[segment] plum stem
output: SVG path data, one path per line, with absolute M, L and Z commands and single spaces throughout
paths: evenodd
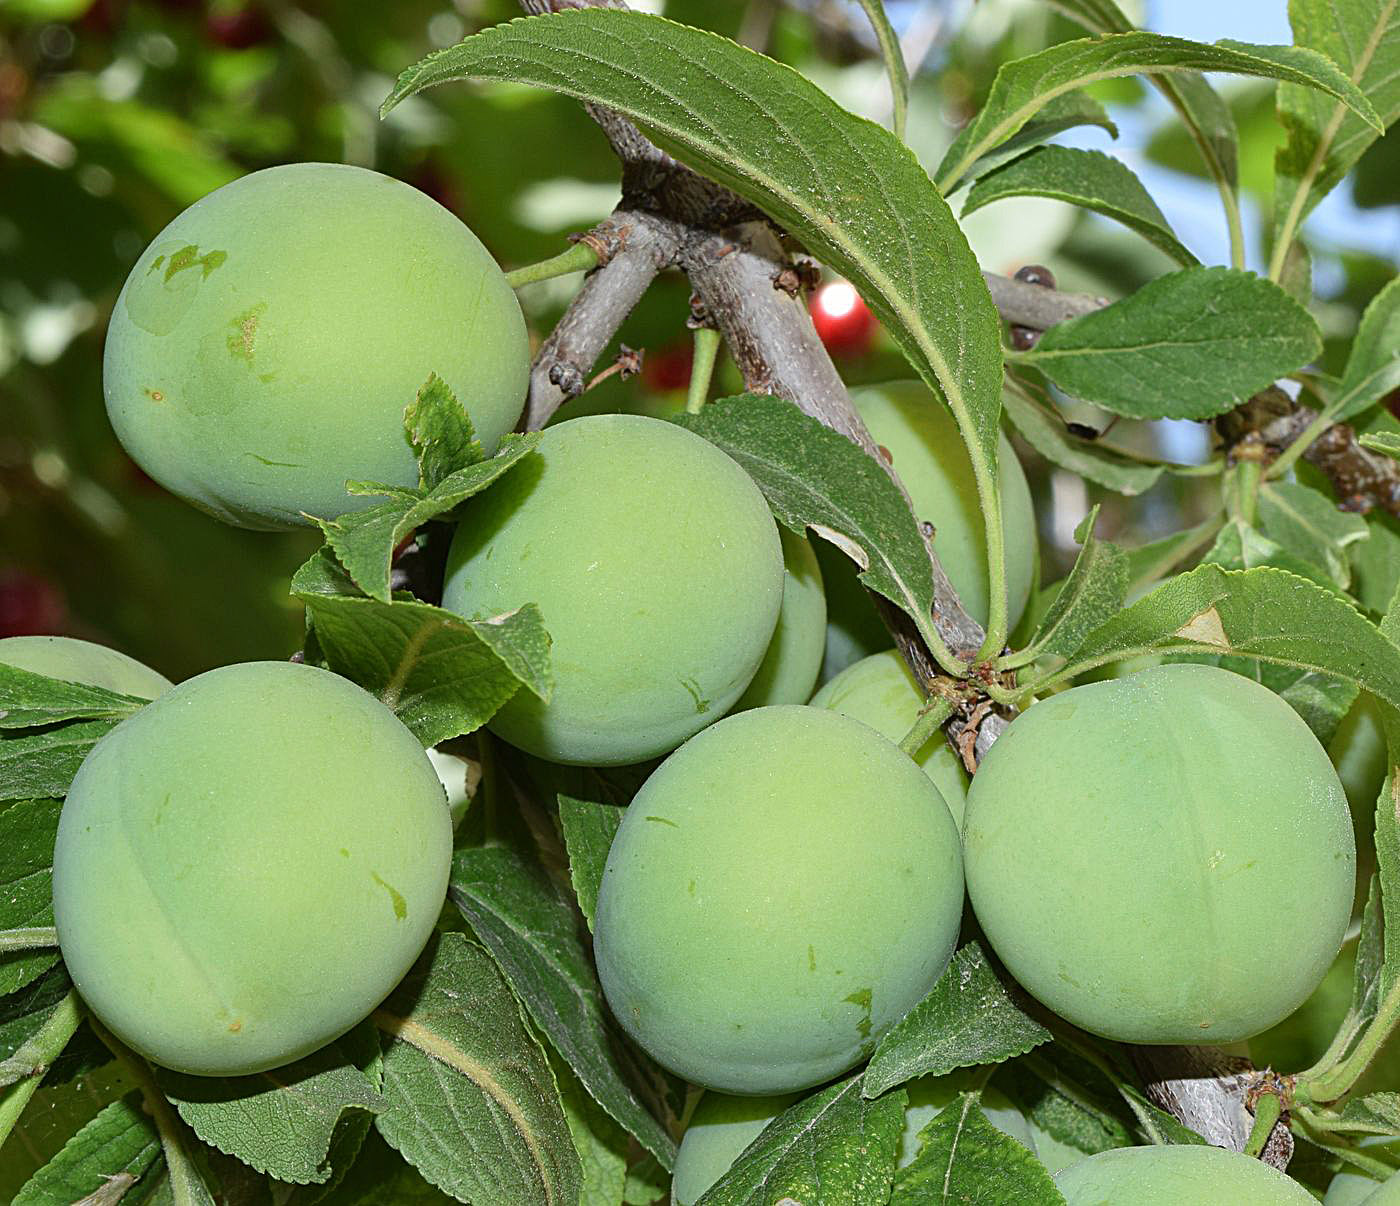
M 1253 1125 L 1244 1149 L 1244 1154 L 1257 1158 L 1261 1155 L 1282 1113 L 1282 1102 L 1277 1094 L 1269 1092 L 1261 1094 L 1255 1104 Z
M 912 758 L 916 758 L 918 753 L 938 731 L 952 713 L 953 709 L 952 704 L 946 699 L 936 696 L 930 698 L 916 718 L 912 727 L 898 743 L 901 749 Z
M 721 340 L 718 330 L 702 326 L 695 329 L 693 363 L 686 404 L 686 413 L 695 414 L 699 412 L 708 398 L 712 376 Z
M 512 289 L 518 289 L 526 285 L 582 271 L 587 271 L 597 266 L 600 258 L 597 248 L 589 241 L 578 241 L 563 252 L 542 261 L 520 267 L 506 274 L 506 280 Z

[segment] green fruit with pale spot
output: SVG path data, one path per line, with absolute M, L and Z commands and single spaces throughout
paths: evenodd
M 118 693 L 153 700 L 174 685 L 167 678 L 125 654 L 101 645 L 73 638 L 58 636 L 18 636 L 0 640 L 0 663 L 52 678 L 101 688 Z
M 291 1062 L 335 1039 L 368 1015 L 406 973 L 434 928 L 445 897 L 453 834 L 441 784 L 419 742 L 382 702 L 341 677 L 305 664 L 263 662 L 224 667 L 187 680 L 118 725 L 93 748 L 75 778 L 60 817 L 53 867 L 54 911 L 63 960 L 85 1005 L 117 1037 L 159 1065 L 201 1076 L 240 1076 Z
M 1297 1009 L 1322 979 L 1340 947 L 1350 914 L 1356 856 L 1345 795 L 1325 752 L 1304 722 L 1282 699 L 1250 679 L 1210 666 L 1177 664 L 1072 689 L 1035 704 L 1021 714 L 988 752 L 969 789 L 963 832 L 969 896 L 986 937 L 1013 976 L 1045 1005 L 1094 1035 L 1135 1043 L 1230 1043 L 1258 1034 Z M 1278 926 L 1280 884 L 1309 905 L 1286 926 Z
M 856 662 L 822 687 L 811 699 L 811 706 L 827 708 L 862 721 L 897 743 L 909 732 L 926 702 L 906 664 L 897 652 L 889 650 Z M 940 731 L 931 737 L 914 757 L 944 799 L 956 825 L 961 828 L 968 782 L 965 770 Z
M 751 710 L 724 719 L 688 742 L 653 773 L 628 809 L 610 850 L 599 891 L 594 942 L 600 979 L 609 1004 L 623 1027 L 660 1063 L 694 1083 L 728 1093 L 763 1095 L 796 1091 L 829 1080 L 867 1056 L 881 1036 L 930 990 L 950 960 L 961 917 L 963 887 L 956 826 L 930 781 L 901 750 L 866 725 L 825 709 L 787 706 Z
M 1297 1182 L 1260 1160 L 1239 1153 L 1201 1144 L 1115 1148 L 1083 1159 L 1055 1174 L 1054 1182 L 1070 1206 L 1224 1206 L 1228 1203 L 1252 1206 L 1315 1206 L 1317 1200 Z
M 892 466 L 908 492 L 918 519 L 934 525 L 934 550 L 970 615 L 985 626 L 989 615 L 989 577 L 985 526 L 971 463 L 956 422 L 948 408 L 924 383 L 910 380 L 852 390 L 851 399 L 875 441 L 889 452 Z M 1028 602 L 1036 574 L 1036 525 L 1028 482 L 1008 439 L 999 437 L 1000 496 L 1002 500 L 1009 626 L 1014 627 Z
M 783 555 L 777 529 L 762 494 L 739 465 L 711 443 L 677 425 L 641 416 L 607 415 L 575 419 L 546 429 L 536 452 L 465 507 L 447 562 L 443 606 L 467 618 L 490 618 L 535 603 L 551 638 L 552 697 L 546 702 L 522 689 L 490 721 L 491 732 L 532 754 L 557 762 L 593 766 L 629 764 L 664 754 L 727 712 L 753 680 L 772 639 L 783 599 Z
M 383 498 L 346 493 L 346 479 L 416 488 L 419 471 L 404 429 L 404 410 L 433 372 L 442 378 L 465 407 L 488 453 L 519 418 L 528 379 L 528 338 L 520 308 L 500 269 L 472 232 L 447 210 L 408 184 L 363 168 L 307 162 L 261 170 L 216 190 L 177 216 L 138 259 L 113 309 L 104 355 L 104 389 L 109 417 L 124 448 L 151 477 L 197 507 L 231 524 L 266 529 L 290 527 L 375 505 Z
M 826 637 L 826 604 L 821 574 L 812 546 L 806 539 L 780 527 L 784 566 L 783 596 L 778 623 L 758 672 L 734 707 L 734 711 L 763 706 L 805 703 L 811 694 L 821 667 Z

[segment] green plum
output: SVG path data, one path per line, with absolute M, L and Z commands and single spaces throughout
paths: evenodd
M 1383 1183 L 1346 1165 L 1329 1183 L 1322 1206 L 1400 1206 L 1400 1173 L 1395 1173 Z
M 1258 1159 L 1212 1146 L 1189 1144 L 1115 1148 L 1086 1158 L 1056 1173 L 1054 1181 L 1070 1206 L 1223 1206 L 1227 1203 L 1254 1206 L 1315 1206 L 1316 1200 L 1302 1185 Z
M 383 499 L 346 493 L 347 478 L 417 487 L 417 463 L 404 431 L 403 413 L 432 372 L 440 376 L 463 403 L 487 452 L 517 422 L 527 385 L 529 351 L 523 316 L 501 270 L 469 229 L 427 195 L 408 185 L 364 168 L 308 162 L 254 172 L 209 194 L 174 219 L 138 259 L 115 305 L 105 347 L 104 388 L 110 421 L 126 450 L 151 478 L 226 523 L 255 528 L 285 528 L 373 505 Z
M 469 618 L 486 618 L 535 603 L 552 638 L 553 697 L 547 703 L 521 690 L 492 719 L 490 729 L 509 743 L 551 761 L 592 766 L 629 764 L 666 753 L 729 710 L 755 676 L 770 644 L 782 605 L 784 568 L 778 531 L 762 494 L 738 464 L 713 445 L 675 424 L 635 415 L 584 416 L 546 429 L 536 453 L 468 505 L 449 553 L 443 606 Z
M 989 581 L 984 524 L 971 463 L 951 411 L 920 381 L 897 381 L 853 390 L 850 396 L 873 438 L 890 453 L 891 463 L 907 489 L 919 518 L 935 526 L 934 547 L 950 580 L 970 614 L 985 625 L 989 614 Z M 998 444 L 1007 580 L 1009 625 L 1014 628 L 1030 597 L 1036 573 L 1036 526 L 1029 486 L 1010 442 L 1003 435 Z
M 799 1098 L 793 1094 L 765 1097 L 739 1097 L 707 1092 L 696 1108 L 680 1144 L 673 1175 L 672 1196 L 673 1206 L 693 1206 L 729 1169 L 768 1124 Z M 968 1072 L 956 1072 L 943 1077 L 922 1077 L 904 1086 L 908 1095 L 904 1129 L 895 1148 L 897 1167 L 905 1167 L 916 1159 L 920 1146 L 918 1133 L 969 1084 Z M 981 1109 L 995 1127 L 1035 1151 L 1029 1128 L 1021 1111 L 995 1086 L 986 1086 L 981 1095 Z
M 1211 666 L 1175 663 L 1119 679 L 1076 687 L 1035 704 L 1018 717 L 986 755 L 968 793 L 963 834 L 969 896 L 985 935 L 1011 973 L 1044 1004 L 1093 1034 L 1134 1043 L 1230 1043 L 1258 1034 L 1297 1009 L 1320 982 L 1340 947 L 1350 915 L 1356 856 L 1345 795 L 1326 753 L 1303 721 L 1282 699 L 1251 679 Z M 1309 907 L 1280 927 L 1280 884 Z
M 154 699 L 174 685 L 167 678 L 125 654 L 107 647 L 78 639 L 59 636 L 19 636 L 0 639 L 0 663 L 52 678 L 88 685 L 139 698 Z
M 718 722 L 681 747 L 653 773 L 629 806 L 609 853 L 598 896 L 594 942 L 600 979 L 610 1006 L 625 1029 L 660 1063 L 698 1085 L 728 1093 L 760 1095 L 795 1091 L 830 1079 L 868 1055 L 881 1036 L 930 990 L 950 960 L 961 917 L 963 885 L 956 827 L 934 786 L 903 752 L 867 725 L 823 708 L 780 706 L 745 711 Z
M 819 681 L 825 683 L 859 660 L 892 647 L 892 639 L 858 577 L 855 565 L 847 555 L 825 540 L 816 538 L 814 544 L 826 595 L 827 621 L 823 659 Z
M 736 711 L 761 706 L 804 703 L 811 694 L 822 662 L 826 637 L 826 603 L 821 574 L 814 551 L 806 539 L 779 527 L 785 568 L 782 603 L 778 622 L 767 651 L 757 673 L 734 707 Z
M 369 1014 L 408 970 L 434 928 L 445 897 L 453 836 L 443 788 L 419 742 L 384 704 L 345 679 L 308 665 L 264 662 L 222 667 L 175 686 L 99 740 L 78 772 L 61 813 L 53 867 L 54 909 L 62 957 L 87 1008 L 119 1038 L 161 1066 L 199 1075 L 234 1077 L 294 1061 L 339 1036 Z
M 811 699 L 811 706 L 828 708 L 862 721 L 895 742 L 900 741 L 911 728 L 925 702 L 908 667 L 897 652 L 890 650 L 857 661 L 822 687 Z M 939 732 L 920 749 L 915 758 L 943 797 L 956 824 L 961 828 L 968 780 L 960 761 Z

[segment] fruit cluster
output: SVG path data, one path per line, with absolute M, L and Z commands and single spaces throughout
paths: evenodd
M 1088 1033 L 1135 1043 L 1232 1043 L 1266 1031 L 1304 1003 L 1338 953 L 1352 908 L 1356 858 L 1346 796 L 1326 753 L 1286 703 L 1257 683 L 1213 666 L 1174 664 L 1068 690 L 1035 704 L 1011 725 L 972 778 L 940 736 L 909 754 L 895 743 L 919 721 L 922 695 L 873 618 L 848 561 L 826 549 L 826 582 L 807 538 L 779 528 L 754 480 L 724 452 L 684 427 L 633 414 L 561 421 L 517 467 L 460 507 L 441 591 L 444 608 L 477 621 L 536 604 L 551 636 L 552 696 L 518 692 L 489 721 L 492 734 L 538 760 L 600 768 L 661 758 L 621 820 L 599 887 L 593 941 L 601 985 L 619 1025 L 660 1064 L 709 1091 L 682 1146 L 675 1200 L 693 1202 L 792 1096 L 855 1067 L 944 974 L 963 926 L 976 924 L 1013 977 L 1044 1006 Z M 115 1035 L 159 1064 L 189 1073 L 227 1077 L 283 1065 L 333 1040 L 370 1013 L 418 957 L 444 906 L 454 836 L 440 784 L 420 743 L 383 702 L 317 665 L 264 662 L 218 669 L 176 686 L 109 651 L 52 640 L 0 644 L 0 662 L 153 700 L 95 746 L 63 807 L 54 867 L 55 916 L 63 957 L 88 1008 Z M 432 370 L 461 398 L 488 455 L 519 419 L 528 372 L 526 328 L 506 279 L 467 228 L 416 190 L 362 169 L 307 164 L 260 172 L 217 191 L 178 217 L 139 259 L 115 307 L 105 354 L 106 405 L 125 448 L 152 478 L 223 521 L 263 528 L 334 519 L 371 504 L 346 481 L 420 485 L 402 407 Z M 900 382 L 855 393 L 858 410 L 900 474 L 971 614 L 986 619 L 990 587 L 972 473 L 948 412 L 924 385 Z M 1147 1203 L 1151 1185 L 1202 1177 L 1260 1203 L 1308 1196 L 1261 1164 L 1209 1148 L 1110 1152 L 1065 1170 L 1059 1184 L 1071 1201 L 1094 1201 L 1131 1180 Z M 1006 440 L 1000 454 L 1012 621 L 1026 608 L 1038 569 L 1030 491 Z M 905 1148 L 954 1091 L 947 1080 L 914 1083 Z M 1033 1150 L 1037 1137 L 994 1085 L 981 1097 L 995 1123 Z M 1310 915 L 1277 925 L 1271 885 L 1288 880 L 1311 902 Z

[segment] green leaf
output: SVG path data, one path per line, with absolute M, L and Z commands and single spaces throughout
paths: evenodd
M 407 600 L 386 604 L 373 599 L 298 593 L 312 620 L 319 646 L 330 668 L 380 697 L 426 746 L 476 730 L 522 685 L 541 698 L 548 698 L 553 682 L 548 660 L 549 638 L 534 604 L 489 619 L 467 620 L 443 609 Z
M 1039 110 L 1017 133 L 983 155 L 968 169 L 963 182 L 971 183 L 1042 144 L 1052 137 L 1069 129 L 1086 125 L 1095 125 L 1104 129 L 1114 138 L 1118 138 L 1118 128 L 1100 103 L 1085 92 L 1070 91 L 1056 97 Z
M 1379 130 L 1383 126 L 1368 100 L 1327 57 L 1314 51 L 1288 46 L 1262 46 L 1225 40 L 1211 45 L 1151 33 L 1131 32 L 1061 43 L 1038 53 L 1002 65 L 983 108 L 953 141 L 935 177 L 945 195 L 955 189 L 972 163 L 989 150 L 1017 132 L 1030 117 L 1054 96 L 1104 79 L 1144 73 L 1188 71 L 1211 71 L 1292 81 L 1338 98 Z
M 114 727 L 116 722 L 109 719 L 77 721 L 14 733 L 0 733 L 0 801 L 65 796 L 82 762 L 97 741 Z
M 56 964 L 38 978 L 18 990 L 0 998 L 0 1086 L 6 1086 L 45 1070 L 75 1031 L 79 1021 L 79 1007 L 68 976 L 62 964 Z
M 1275 258 L 1290 244 L 1302 219 L 1344 177 L 1383 128 L 1400 117 L 1400 0 L 1290 0 L 1289 13 L 1296 44 L 1324 53 L 1355 88 L 1371 102 L 1380 119 L 1379 127 L 1330 97 L 1286 83 L 1277 90 L 1278 117 L 1287 134 L 1287 142 L 1276 151 L 1274 216 Z
M 448 894 L 490 952 L 531 1017 L 595 1099 L 669 1170 L 675 1159 L 675 1143 L 628 1082 L 619 1059 L 620 1035 L 612 1024 L 572 906 L 542 871 L 505 847 L 461 848 L 454 859 Z
M 1267 566 L 1235 572 L 1208 563 L 1168 581 L 1092 633 L 1077 652 L 1073 669 L 1058 671 L 1033 689 L 1041 690 L 1049 682 L 1134 652 L 1195 652 L 1237 655 L 1353 681 L 1393 707 L 1400 706 L 1400 650 L 1341 596 L 1294 574 Z
M 1212 539 L 1221 524 L 1217 516 L 1209 518 L 1196 526 L 1132 549 L 1125 550 L 1129 575 L 1128 589 L 1130 599 L 1137 592 L 1157 581 Z
M 1116 304 L 1059 324 L 1046 331 L 1031 350 L 1015 354 L 1014 359 L 1034 366 L 1063 390 L 1126 417 L 1205 419 L 1224 413 L 1316 356 L 1321 350 L 1321 337 L 1313 317 L 1280 287 L 1249 272 L 1221 267 L 1187 268 L 1156 279 Z
M 422 494 L 369 483 L 356 483 L 353 492 L 361 494 L 392 494 L 391 500 L 360 511 L 348 512 L 334 520 L 315 520 L 352 580 L 369 596 L 387 604 L 390 600 L 392 554 L 403 539 L 417 527 L 446 513 L 493 483 L 533 450 L 540 438 L 539 433 L 505 436 L 496 455 L 442 477 L 431 490 Z
M 900 140 L 904 140 L 908 103 L 909 81 L 907 68 L 899 40 L 890 23 L 881 0 L 858 0 L 873 28 L 890 82 L 893 112 L 893 131 Z
M 915 1159 L 896 1174 L 890 1206 L 919 1206 L 933 1202 L 1016 1203 L 1020 1206 L 1063 1206 L 1064 1201 L 1044 1165 L 1023 1145 L 993 1126 L 979 1109 L 977 1093 L 960 1093 L 955 1101 L 941 1111 L 918 1133 L 921 1147 Z
M 257 1075 L 227 1079 L 193 1076 L 157 1069 L 157 1082 L 183 1119 L 205 1143 L 280 1181 L 300 1184 L 325 1182 L 333 1170 L 328 1158 L 333 1134 L 343 1113 L 351 1109 L 378 1113 L 385 1104 L 364 1069 L 377 1063 L 380 1055 L 377 1034 L 368 1022 L 300 1061 Z
M 1350 420 L 1371 407 L 1386 394 L 1400 386 L 1400 276 L 1388 283 L 1371 301 L 1363 314 L 1337 394 L 1329 409 L 1334 411 L 1337 422 Z
M 1321 493 L 1301 484 L 1285 482 L 1267 482 L 1260 488 L 1258 499 L 1258 522 L 1262 533 L 1296 556 L 1322 569 L 1331 581 L 1344 588 L 1350 585 L 1351 571 L 1348 547 L 1369 537 L 1369 529 L 1361 516 L 1341 510 Z
M 957 1068 L 1002 1061 L 1025 1053 L 1051 1038 L 1050 1032 L 1023 1011 L 1017 1000 L 1018 993 L 994 967 L 976 940 L 960 948 L 936 985 L 879 1043 L 866 1071 L 863 1092 L 874 1097 L 892 1087 L 924 1075 L 943 1075 Z
M 550 1206 L 577 1201 L 581 1183 L 580 1167 L 544 1051 L 519 1014 L 519 1005 L 484 950 L 459 933 L 438 933 L 417 965 L 372 1018 L 392 1040 L 384 1055 L 384 1096 L 389 1108 L 377 1116 L 376 1128 L 427 1180 L 464 1201 Z
M 485 454 L 476 436 L 470 417 L 445 381 L 433 372 L 405 411 L 405 430 L 419 463 L 421 489 L 433 492 L 448 478 L 484 459 Z
M 561 794 L 558 798 L 561 825 L 569 861 L 570 875 L 580 908 L 591 931 L 593 927 L 597 896 L 609 849 L 622 819 L 624 810 L 613 805 L 593 803 Z
M 1380 928 L 1383 934 L 1384 957 L 1380 972 L 1382 996 L 1388 995 L 1400 980 L 1400 713 L 1391 702 L 1373 689 L 1373 694 L 1391 706 L 1380 709 L 1387 750 L 1387 773 L 1378 796 L 1375 816 L 1374 833 L 1381 901 Z M 1380 632 L 1391 641 L 1400 640 L 1400 590 L 1396 591 L 1380 624 Z
M 652 1206 L 657 1203 L 670 1202 L 671 1174 L 658 1163 L 654 1156 L 648 1154 L 641 1160 L 629 1167 L 624 1186 L 623 1202 L 628 1206 Z
M 859 1075 L 807 1097 L 776 1117 L 735 1161 L 728 1172 L 701 1197 L 695 1206 L 768 1206 L 788 1199 L 806 1206 L 883 1206 L 888 1201 L 895 1163 L 896 1144 L 904 1126 L 905 1092 L 897 1090 L 871 1101 L 864 1096 Z
M 1034 150 L 1004 167 L 982 177 L 969 192 L 962 211 L 963 217 L 997 200 L 1014 196 L 1041 196 L 1076 204 L 1119 222 L 1137 232 L 1183 266 L 1192 266 L 1200 262 L 1176 237 L 1167 220 L 1135 174 L 1122 162 L 1099 151 L 1050 146 Z
M 1214 544 L 1201 560 L 1229 569 L 1238 570 L 1269 566 L 1296 574 L 1334 592 L 1338 590 L 1336 584 L 1321 568 L 1299 558 L 1240 520 L 1230 520 L 1220 530 Z
M 911 152 L 886 130 L 849 113 L 795 71 L 715 35 L 640 13 L 592 8 L 515 21 L 486 30 L 429 57 L 401 74 L 382 111 L 429 86 L 463 77 L 505 79 L 545 86 L 587 102 L 602 104 L 637 121 L 662 148 L 761 207 L 825 263 L 852 281 L 925 381 L 941 388 L 969 448 L 994 560 L 1000 560 L 1000 509 L 996 480 L 1002 362 L 999 320 L 970 246 L 947 205 Z
M 133 1093 L 105 1107 L 66 1143 L 59 1154 L 25 1184 L 11 1206 L 72 1206 L 115 1180 L 118 1185 L 133 1186 L 153 1171 L 162 1149 L 154 1124 L 142 1108 L 140 1093 Z
M 1131 459 L 1093 441 L 1080 439 L 1069 434 L 1063 421 L 1051 415 L 1015 388 L 1007 388 L 1003 394 L 1003 407 L 1010 422 L 1033 449 L 1049 461 L 1096 483 L 1126 496 L 1135 496 L 1156 484 L 1165 467 Z
M 558 1056 L 547 1051 L 571 1134 L 582 1167 L 582 1189 L 578 1206 L 617 1206 L 623 1200 L 627 1177 L 628 1134 L 596 1104 L 567 1066 Z
M 1034 1056 L 1035 1068 L 1025 1066 L 1031 1061 L 1016 1061 L 1009 1066 L 1014 1095 L 1032 1126 L 1045 1132 L 1057 1142 L 1088 1155 L 1137 1142 L 1132 1116 L 1109 1080 L 1050 1043 Z
M 1361 436 L 1358 441 L 1362 447 L 1400 460 L 1400 434 L 1389 432 L 1379 432 Z
M 1355 1134 L 1400 1135 L 1400 1094 L 1393 1092 L 1377 1092 L 1347 1101 L 1339 1114 L 1333 1121 L 1335 1129 Z
M 1227 194 L 1234 194 L 1238 187 L 1238 134 L 1231 110 L 1201 74 L 1187 70 L 1166 74 L 1152 74 L 1149 79 L 1176 109 L 1201 154 L 1210 175 Z M 1113 0 L 1049 0 L 1051 6 L 1096 34 L 1133 32 L 1135 27 Z
M 17 729 L 47 725 L 74 719 L 123 719 L 145 705 L 149 700 L 128 696 L 97 687 L 51 678 L 6 664 L 0 664 L 0 729 Z
M 0 930 L 53 925 L 52 892 L 52 867 L 55 841 L 61 805 L 58 800 L 31 800 L 16 802 L 0 813 Z M 19 989 L 53 966 L 59 959 L 56 950 L 19 950 L 0 954 L 0 996 Z
M 1095 540 L 1093 533 L 1100 507 L 1096 504 L 1075 535 L 1082 536 L 1083 545 L 1070 574 L 1032 640 L 1031 647 L 1036 656 L 1048 654 L 1067 657 L 1074 653 L 1086 635 L 1121 610 L 1127 595 L 1128 563 L 1124 552 L 1112 543 Z
M 695 415 L 682 416 L 678 421 L 718 446 L 745 468 L 763 492 L 780 523 L 800 535 L 809 527 L 836 544 L 861 567 L 860 581 L 901 607 L 925 635 L 938 639 L 931 622 L 934 593 L 932 571 L 918 523 L 902 495 L 880 466 L 854 443 L 781 399 L 754 394 L 712 402 Z

